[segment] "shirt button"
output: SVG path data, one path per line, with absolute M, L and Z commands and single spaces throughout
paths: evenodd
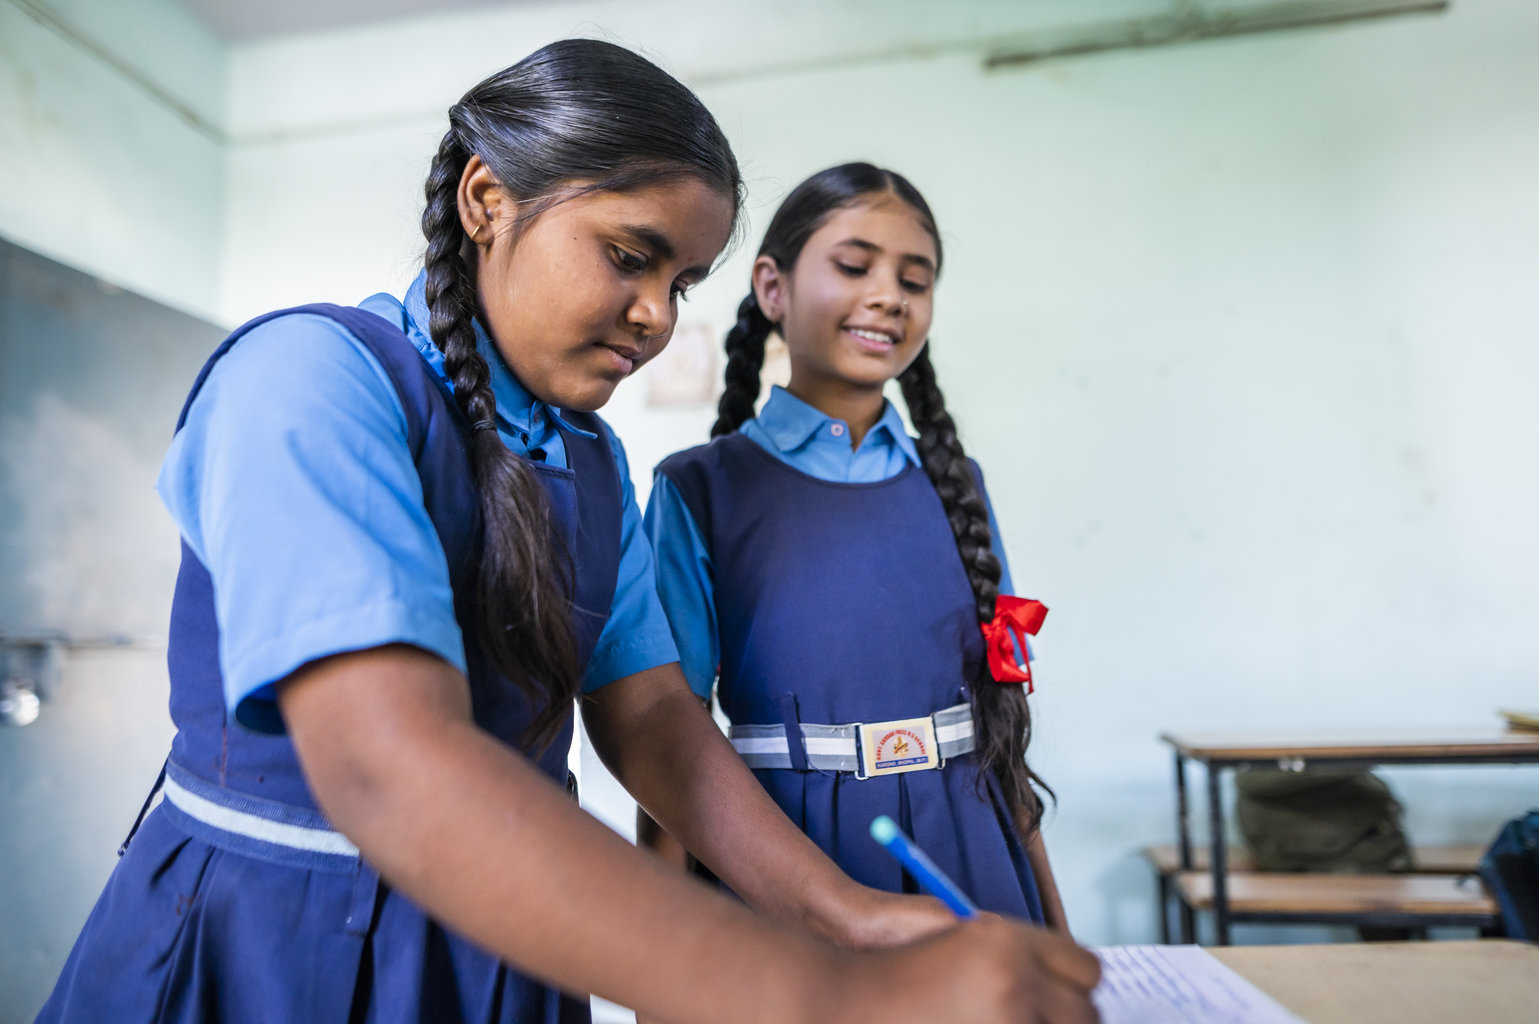
M 830 427 L 831 434 L 836 437 L 842 437 L 845 432 L 845 428 L 843 424 L 835 423 Z

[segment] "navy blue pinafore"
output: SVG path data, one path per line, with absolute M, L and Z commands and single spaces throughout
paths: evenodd
M 868 835 L 872 818 L 888 814 L 984 909 L 1040 922 L 1043 918 L 1036 882 L 996 778 L 981 775 L 971 752 L 949 757 L 939 769 L 867 777 L 817 766 L 806 736 L 822 727 L 918 718 L 948 709 L 970 719 L 965 707 L 985 656 L 973 596 L 939 497 L 925 474 L 912 466 L 886 481 L 855 484 L 820 480 L 789 466 L 740 433 L 673 455 L 657 468 L 687 504 L 712 559 L 721 656 L 718 695 L 736 737 L 743 727 L 781 727 L 789 742 L 789 767 L 755 767 L 755 774 L 786 814 L 856 881 L 890 892 L 915 891 L 897 863 Z
M 388 887 L 316 808 L 287 735 L 256 732 L 234 723 L 223 704 L 218 631 L 209 572 L 184 543 L 170 631 L 171 714 L 177 729 L 165 775 L 165 798 L 142 820 L 83 930 L 39 1022 L 475 1022 L 479 1024 L 565 1024 L 590 1020 L 587 999 L 574 999 L 525 976 L 446 929 Z M 478 725 L 516 748 L 533 713 L 524 693 L 490 666 L 468 622 L 480 522 L 468 452 L 469 429 L 448 389 L 398 328 L 364 310 L 318 304 L 270 314 L 241 327 L 213 354 L 187 400 L 189 407 L 214 363 L 248 330 L 274 317 L 301 312 L 330 316 L 368 346 L 393 382 L 407 416 L 408 440 L 423 486 L 425 505 L 446 553 L 465 645 L 474 719 Z M 595 415 L 563 413 L 593 440 L 562 429 L 570 470 L 536 464 L 575 567 L 574 616 L 580 663 L 585 664 L 609 615 L 620 555 L 621 485 L 605 427 Z M 573 724 L 569 714 L 554 742 L 532 758 L 550 778 L 564 782 Z

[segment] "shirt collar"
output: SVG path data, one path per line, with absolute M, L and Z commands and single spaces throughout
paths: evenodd
M 844 422 L 829 416 L 793 395 L 776 384 L 757 417 L 759 424 L 776 447 L 785 454 L 804 447 L 820 430 L 831 424 Z M 860 447 L 877 446 L 896 446 L 915 467 L 920 465 L 918 453 L 898 411 L 892 403 L 884 399 L 882 416 L 862 440 Z
M 489 382 L 495 398 L 498 418 L 506 426 L 533 438 L 554 427 L 545 423 L 547 419 L 553 420 L 566 430 L 581 437 L 592 438 L 597 436 L 569 422 L 558 408 L 546 404 L 529 393 L 514 375 L 478 320 L 473 321 L 478 350 L 489 367 Z M 429 315 L 425 297 L 425 270 L 413 281 L 403 300 L 406 333 L 423 357 L 439 376 L 453 388 L 445 369 L 443 353 L 433 342 L 428 331 Z

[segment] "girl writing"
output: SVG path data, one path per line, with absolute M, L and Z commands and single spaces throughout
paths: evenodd
M 984 908 L 1068 930 L 1038 831 L 1042 808 L 1025 755 L 1031 722 L 1008 624 L 1034 629 L 1045 608 L 1006 596 L 1011 588 L 981 476 L 964 454 L 926 349 L 942 242 L 922 194 L 899 174 L 855 162 L 826 170 L 795 187 L 772 219 L 752 270 L 752 288 L 727 339 L 726 385 L 710 444 L 675 455 L 659 466 L 646 521 L 657 555 L 659 588 L 691 686 L 705 697 L 715 677 L 734 743 L 777 803 L 854 879 L 894 893 L 906 886 L 900 868 L 866 833 L 873 817 L 887 814 Z M 766 339 L 773 330 L 783 337 L 792 369 L 788 391 L 776 387 L 755 418 Z M 919 438 L 911 439 L 882 388 L 897 378 Z
M 1085 952 L 998 920 L 941 931 L 933 905 L 872 892 L 844 876 L 769 803 L 686 688 L 662 619 L 621 447 L 592 411 L 669 340 L 679 294 L 704 277 L 728 239 L 740 207 L 741 176 L 721 130 L 692 93 L 648 62 L 609 43 L 575 40 L 550 45 L 476 86 L 454 107 L 426 183 L 424 270 L 401 300 L 379 295 L 356 307 L 311 305 L 264 316 L 236 331 L 212 357 L 190 394 L 158 484 L 185 542 L 170 631 L 171 712 L 177 728 L 160 802 L 135 829 L 40 1018 L 44 1021 L 586 1021 L 588 991 L 676 1021 L 870 1019 L 879 994 L 898 983 L 935 1020 L 1083 1020 L 1097 968 Z M 597 748 L 645 808 L 717 870 L 763 917 L 667 870 L 579 811 L 562 784 L 577 694 Z M 882 953 L 843 952 L 928 936 Z

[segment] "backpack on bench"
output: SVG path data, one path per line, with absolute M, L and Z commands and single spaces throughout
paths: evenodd
M 1505 934 L 1511 938 L 1528 941 L 1539 941 L 1539 808 L 1506 823 L 1479 862 L 1479 874 L 1499 906 Z
M 1239 829 L 1257 869 L 1267 871 L 1302 871 L 1348 873 L 1382 873 L 1409 870 L 1412 866 L 1411 850 L 1402 826 L 1402 807 L 1384 782 L 1369 771 L 1286 771 L 1255 769 L 1236 773 L 1236 816 Z

